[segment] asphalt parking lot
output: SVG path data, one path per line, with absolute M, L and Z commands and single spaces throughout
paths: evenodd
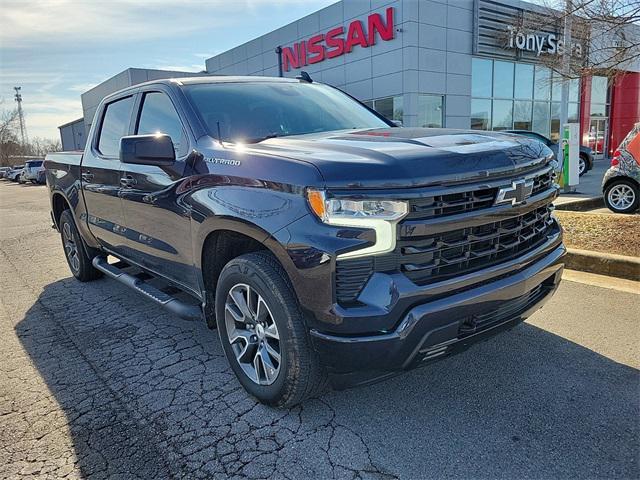
M 0 183 L 0 478 L 170 478 L 177 477 L 200 478 L 348 479 L 493 478 L 639 478 L 640 327 L 639 294 L 565 280 L 554 298 L 524 324 L 462 354 L 375 385 L 325 395 L 290 410 L 274 410 L 258 404 L 242 390 L 225 361 L 215 332 L 202 325 L 173 317 L 111 279 L 82 284 L 73 280 L 67 268 L 57 233 L 50 228 L 46 187 Z

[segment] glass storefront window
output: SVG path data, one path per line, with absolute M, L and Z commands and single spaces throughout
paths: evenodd
M 550 123 L 551 133 L 550 137 L 553 141 L 557 142 L 559 141 L 560 133 L 560 114 L 561 106 L 560 102 L 552 102 L 551 105 L 551 125 Z
M 515 89 L 514 96 L 518 99 L 531 99 L 533 94 L 534 70 L 533 65 L 519 63 L 515 65 Z
M 549 136 L 550 126 L 550 104 L 547 102 L 534 102 L 533 113 L 532 131 L 539 133 L 546 136 Z
M 364 104 L 373 109 L 390 120 L 403 121 L 403 96 L 396 96 L 394 97 L 387 97 L 363 102 Z
M 492 91 L 492 60 L 473 58 L 472 61 L 472 97 L 491 97 Z
M 562 98 L 563 80 L 561 76 L 553 73 L 552 78 L 552 91 L 551 95 L 553 101 L 561 101 Z
M 512 128 L 513 118 L 513 102 L 510 100 L 493 100 L 493 115 L 492 130 L 507 130 Z
M 591 103 L 606 104 L 607 102 L 607 93 L 608 81 L 606 77 L 593 76 L 591 86 Z
M 436 95 L 418 95 L 418 120 L 417 125 L 420 127 L 438 128 L 443 126 L 443 97 Z
M 577 103 L 569 103 L 568 106 L 568 122 L 570 122 L 574 123 L 579 122 L 579 104 Z
M 590 129 L 588 139 L 588 145 L 593 149 L 595 154 L 601 154 L 606 151 L 607 147 L 608 115 L 608 78 L 600 76 L 593 76 L 591 79 L 590 120 Z
M 571 79 L 569 82 L 569 102 L 579 102 L 580 100 L 580 80 L 578 79 Z
M 539 100 L 549 100 L 550 96 L 551 78 L 551 74 L 550 70 L 546 67 L 536 66 L 535 69 L 534 97 L 534 99 Z
M 513 120 L 513 128 L 520 130 L 532 130 L 532 102 L 528 101 L 514 101 Z
M 493 84 L 493 96 L 503 98 L 513 98 L 514 82 L 514 64 L 510 62 L 494 61 Z
M 471 104 L 471 128 L 479 130 L 489 130 L 491 125 L 491 101 L 484 99 L 472 99 Z
M 472 70 L 472 92 L 471 129 L 498 130 L 513 129 L 534 131 L 558 139 L 560 131 L 560 110 L 562 91 L 565 84 L 561 77 L 545 66 L 486 59 L 473 59 Z M 567 80 L 569 100 L 568 105 L 568 122 L 579 122 L 580 79 Z M 606 104 L 595 108 L 595 115 L 605 115 Z
M 604 104 L 596 104 L 592 103 L 591 106 L 590 115 L 593 117 L 605 117 L 606 115 L 606 105 Z

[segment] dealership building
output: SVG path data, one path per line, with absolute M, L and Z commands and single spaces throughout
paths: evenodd
M 640 116 L 640 59 L 625 68 L 626 73 L 611 82 L 605 77 L 594 76 L 563 82 L 549 67 L 549 58 L 568 52 L 564 57 L 578 62 L 590 54 L 588 41 L 578 35 L 585 30 L 575 28 L 565 46 L 562 28 L 540 23 L 533 27 L 525 23 L 538 7 L 529 3 L 510 0 L 343 0 L 205 61 L 204 73 L 214 75 L 259 75 L 295 77 L 306 71 L 314 81 L 327 83 L 342 89 L 391 119 L 401 121 L 404 126 L 465 128 L 488 130 L 520 129 L 536 131 L 557 140 L 563 111 L 569 122 L 579 122 L 582 142 L 600 152 L 612 152 Z M 124 87 L 157 78 L 191 76 L 195 73 L 137 69 L 129 69 L 82 94 L 83 118 L 60 127 L 63 148 L 81 148 L 97 105 L 104 96 Z M 640 35 L 640 27 L 634 26 L 630 34 Z

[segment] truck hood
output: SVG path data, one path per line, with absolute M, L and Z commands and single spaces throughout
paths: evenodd
M 392 128 L 338 131 L 269 139 L 247 147 L 257 153 L 280 156 L 308 162 L 316 166 L 325 180 L 327 187 L 340 188 L 396 188 L 465 182 L 512 174 L 514 170 L 527 169 L 546 161 L 553 152 L 541 143 L 522 136 L 502 134 L 491 132 L 420 128 Z

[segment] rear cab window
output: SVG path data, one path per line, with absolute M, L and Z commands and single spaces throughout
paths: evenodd
M 119 158 L 120 142 L 121 138 L 127 135 L 129 127 L 133 105 L 133 97 L 129 96 L 110 103 L 106 106 L 99 134 L 97 148 L 100 154 L 107 157 Z

